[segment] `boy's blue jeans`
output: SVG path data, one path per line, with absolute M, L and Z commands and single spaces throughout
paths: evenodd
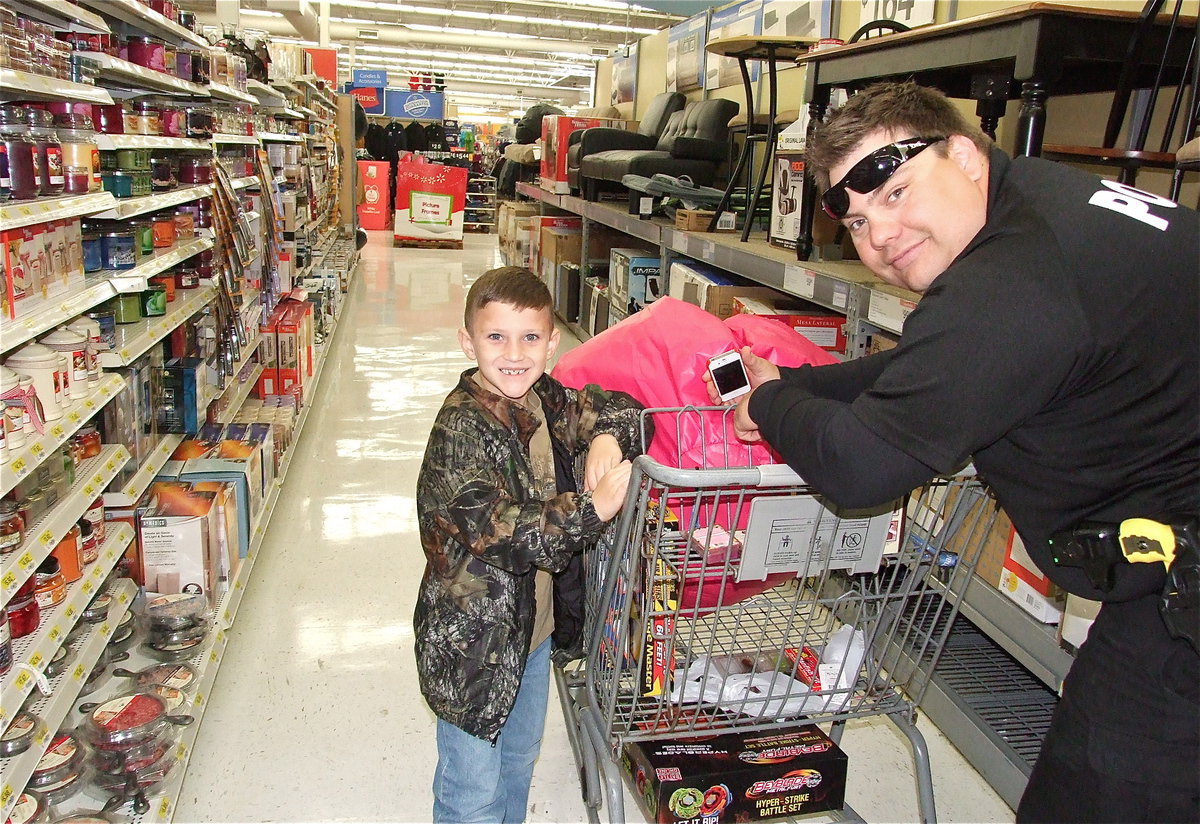
M 506 824 L 519 824 L 525 821 L 532 773 L 540 748 L 548 700 L 551 643 L 548 639 L 529 655 L 513 709 L 503 727 L 495 745 L 471 735 L 438 718 L 436 730 L 439 758 L 433 781 L 434 800 L 433 821 L 438 824 L 458 824 L 462 822 L 494 822 Z

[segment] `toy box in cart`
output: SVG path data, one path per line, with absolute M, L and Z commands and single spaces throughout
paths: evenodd
M 397 163 L 394 235 L 396 241 L 462 242 L 467 181 L 467 169 L 434 163 L 416 155 L 406 155 Z
M 841 809 L 844 805 L 848 760 L 846 754 L 814 724 L 756 733 L 729 733 L 711 736 L 632 742 L 624 747 L 622 761 L 634 794 L 650 820 L 659 824 L 741 822 Z

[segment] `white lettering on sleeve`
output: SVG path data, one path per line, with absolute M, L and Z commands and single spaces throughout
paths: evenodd
M 1101 183 L 1110 191 L 1099 190 L 1089 199 L 1089 204 L 1099 206 L 1125 215 L 1164 232 L 1170 226 L 1169 221 L 1150 213 L 1149 206 L 1153 205 L 1165 208 L 1174 208 L 1178 206 L 1174 201 L 1113 181 L 1103 179 Z

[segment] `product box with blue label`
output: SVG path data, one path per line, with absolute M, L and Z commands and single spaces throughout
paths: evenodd
M 609 298 L 612 306 L 626 313 L 640 311 L 663 294 L 659 255 L 646 250 L 633 248 L 614 248 L 610 250 L 609 267 L 610 289 Z

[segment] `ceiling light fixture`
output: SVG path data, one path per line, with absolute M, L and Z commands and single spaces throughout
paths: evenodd
M 377 10 L 481 20 L 491 22 L 501 22 L 538 25 L 552 27 L 578 29 L 597 29 L 603 31 L 646 35 L 657 33 L 657 29 L 606 24 L 602 24 L 586 20 L 568 20 L 491 12 L 482 12 L 467 10 L 417 6 L 406 3 L 382 3 L 369 0 L 330 0 L 333 6 L 356 8 L 368 8 Z

